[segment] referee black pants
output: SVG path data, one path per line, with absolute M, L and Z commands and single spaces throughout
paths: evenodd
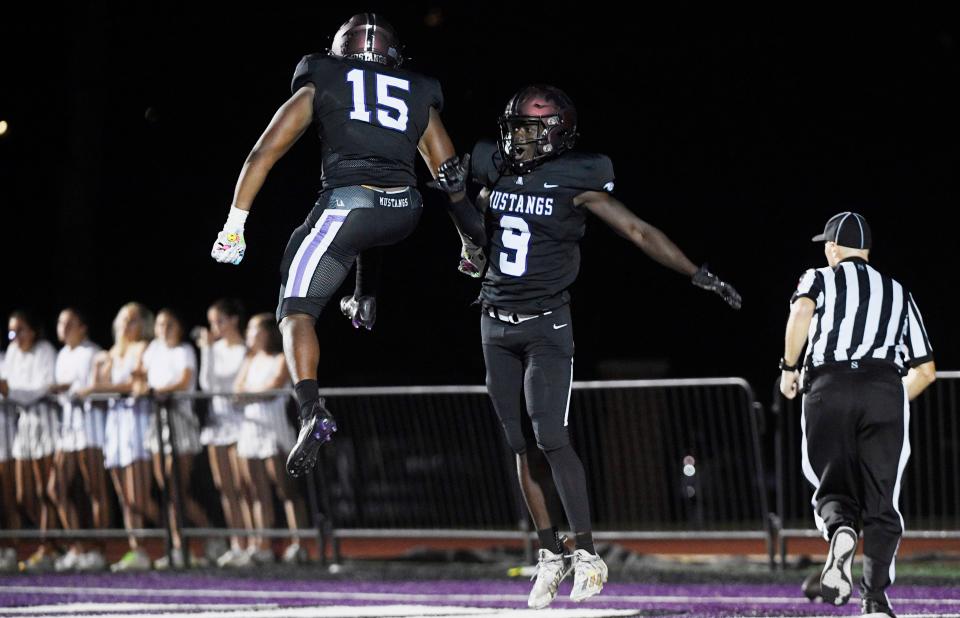
M 803 472 L 814 488 L 813 502 L 818 526 L 828 539 L 840 525 L 863 531 L 863 576 L 861 582 L 862 597 L 884 598 L 884 591 L 895 579 L 895 556 L 903 530 L 903 521 L 898 505 L 903 472 L 910 454 L 909 435 L 909 403 L 899 375 L 893 369 L 854 367 L 849 363 L 825 366 L 814 376 L 809 392 L 803 397 Z

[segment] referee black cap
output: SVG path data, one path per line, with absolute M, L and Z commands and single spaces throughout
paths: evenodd
M 826 223 L 823 233 L 813 237 L 811 241 L 820 242 L 834 242 L 840 246 L 857 249 L 870 249 L 872 240 L 870 227 L 862 215 L 852 212 L 841 212 L 830 218 Z

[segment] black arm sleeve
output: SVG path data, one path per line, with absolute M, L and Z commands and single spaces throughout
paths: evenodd
M 474 244 L 482 247 L 486 245 L 487 241 L 482 213 L 477 209 L 467 195 L 466 194 L 459 200 L 450 204 L 450 212 L 459 230 L 471 240 Z

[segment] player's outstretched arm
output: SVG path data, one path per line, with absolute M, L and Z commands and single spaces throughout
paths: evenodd
M 240 172 L 228 218 L 211 251 L 211 256 L 219 262 L 239 264 L 245 252 L 243 233 L 245 221 L 254 200 L 273 166 L 301 136 L 311 124 L 313 117 L 313 102 L 315 89 L 312 83 L 301 88 L 286 102 L 278 110 L 248 156 Z
M 574 201 L 576 205 L 586 207 L 623 237 L 629 240 L 655 261 L 684 275 L 691 276 L 699 270 L 672 241 L 660 230 L 639 218 L 622 203 L 610 194 L 598 191 L 587 191 L 577 196 Z
M 693 284 L 718 294 L 734 309 L 739 309 L 742 302 L 740 295 L 731 285 L 721 280 L 709 271 L 705 265 L 698 267 L 693 264 L 673 241 L 659 229 L 639 218 L 622 203 L 611 195 L 600 191 L 587 191 L 577 196 L 573 202 L 577 205 L 586 206 L 591 212 L 599 217 L 619 234 L 632 242 L 653 260 L 684 275 L 690 276 Z

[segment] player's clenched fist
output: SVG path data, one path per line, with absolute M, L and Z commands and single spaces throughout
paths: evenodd
M 246 247 L 243 233 L 244 225 L 248 212 L 232 206 L 224 227 L 220 232 L 211 250 L 211 257 L 219 262 L 237 265 L 241 262 L 244 256 Z

